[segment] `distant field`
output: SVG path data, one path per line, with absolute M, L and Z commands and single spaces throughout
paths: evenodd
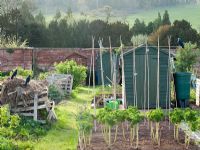
M 186 5 L 188 6 L 183 6 L 169 7 L 157 9 L 141 12 L 133 15 L 129 15 L 128 18 L 129 22 L 132 23 L 134 23 L 130 20 L 136 20 L 134 19 L 139 18 L 147 22 L 154 20 L 157 16 L 157 15 L 159 11 L 162 15 L 166 9 L 167 11 L 168 9 L 168 13 L 169 11 L 171 21 L 184 19 L 190 22 L 194 28 L 198 29 L 199 32 L 200 28 L 200 5 Z
M 194 28 L 196 28 L 200 33 L 200 5 L 186 5 L 184 6 L 165 7 L 164 7 L 151 10 L 143 11 L 136 13 L 132 14 L 128 14 L 124 13 L 122 14 L 126 14 L 124 16 L 119 13 L 120 12 L 116 13 L 114 11 L 114 16 L 112 16 L 111 21 L 116 21 L 116 20 L 129 22 L 128 23 L 132 26 L 134 24 L 134 20 L 137 18 L 146 22 L 147 24 L 149 21 L 153 21 L 157 16 L 159 11 L 160 12 L 162 16 L 165 10 L 168 10 L 170 16 L 171 22 L 172 22 L 177 19 L 179 20 L 184 19 L 190 22 Z M 102 13 L 93 13 L 96 11 L 92 11 L 90 12 L 86 12 L 87 16 L 81 16 L 80 13 L 74 13 L 75 18 L 77 19 L 86 18 L 90 20 L 99 19 L 105 19 L 105 15 Z M 53 17 L 53 15 L 47 15 L 46 18 L 47 22 L 49 22 Z

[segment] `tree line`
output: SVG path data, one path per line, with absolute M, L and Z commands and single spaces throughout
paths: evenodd
M 24 0 L 21 4 L 14 3 L 9 7 L 5 8 L 4 6 L 2 9 L 0 4 L 0 27 L 1 35 L 7 39 L 14 36 L 18 40 L 27 40 L 29 46 L 32 47 L 72 47 L 70 48 L 79 47 L 86 48 L 91 47 L 91 37 L 94 36 L 96 41 L 95 42 L 95 47 L 99 47 L 98 42 L 99 38 L 104 38 L 103 44 L 105 47 L 109 46 L 108 38 L 110 35 L 112 42 L 112 46 L 116 47 L 120 45 L 120 41 L 119 37 L 121 36 L 124 44 L 131 47 L 132 43 L 131 41 L 133 34 L 134 36 L 141 35 L 149 35 L 149 40 L 152 44 L 156 44 L 156 38 L 159 34 L 161 41 L 161 45 L 167 45 L 166 41 L 167 36 L 170 35 L 172 36 L 172 44 L 176 46 L 176 40 L 178 37 L 183 38 L 185 42 L 190 41 L 199 44 L 200 36 L 196 30 L 192 28 L 191 24 L 184 20 L 177 20 L 171 23 L 169 15 L 167 10 L 163 15 L 158 12 L 158 17 L 153 21 L 147 24 L 143 21 L 136 19 L 133 26 L 131 28 L 128 23 L 122 22 L 109 22 L 109 18 L 106 20 L 96 20 L 90 21 L 86 19 L 78 20 L 74 19 L 73 14 L 70 10 L 63 16 L 59 10 L 49 24 L 46 23 L 44 15 L 41 12 L 34 16 L 31 8 Z

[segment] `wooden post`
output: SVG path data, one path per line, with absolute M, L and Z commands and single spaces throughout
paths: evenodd
M 94 102 L 94 115 L 96 118 L 96 103 L 95 94 L 96 96 L 95 89 L 95 54 L 94 47 L 95 37 L 92 36 L 92 61 L 93 75 L 93 88 Z M 94 121 L 94 125 L 95 131 L 96 133 L 97 128 L 97 124 L 95 119 Z
M 159 108 L 160 106 L 159 102 L 160 100 L 159 101 L 160 95 L 160 88 L 159 90 L 160 86 L 160 48 L 159 39 L 159 35 L 158 37 L 158 53 L 157 57 L 158 55 L 157 62 L 158 60 L 157 65 L 157 95 L 156 104 L 156 108 Z
M 122 65 L 121 63 L 122 67 L 122 96 L 123 106 L 125 110 L 127 106 L 126 101 L 126 97 L 125 82 L 125 77 L 124 66 L 124 62 L 123 49 L 123 45 L 122 40 L 120 35 L 120 45 L 121 43 L 120 49 L 121 53 L 121 57 Z
M 200 95 L 200 79 L 197 79 L 196 84 L 196 105 L 199 106 L 200 106 L 200 97 L 199 99 Z
M 34 99 L 34 121 L 37 121 L 37 116 L 38 112 L 37 114 L 38 108 L 38 94 L 35 94 Z
M 103 62 L 103 58 L 102 57 L 103 53 L 102 55 L 103 51 L 103 46 L 102 42 L 103 44 L 103 39 L 99 39 L 100 53 L 100 59 L 101 71 L 101 75 L 102 89 L 102 94 L 103 92 L 102 96 L 103 94 L 103 99 L 105 99 L 105 95 L 104 86 L 105 86 L 104 79 L 104 75 Z

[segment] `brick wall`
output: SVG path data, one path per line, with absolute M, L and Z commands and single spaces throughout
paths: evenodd
M 25 49 L 14 49 L 14 53 L 9 53 L 4 49 L 0 49 L 0 71 L 8 71 L 20 66 L 26 69 L 32 69 L 32 66 L 34 61 L 38 68 L 45 70 L 51 70 L 53 67 L 53 63 L 68 60 L 74 60 L 79 64 L 81 64 L 85 66 L 90 66 L 91 57 L 92 51 L 91 49 L 69 48 L 27 48 Z M 97 54 L 98 49 L 95 49 L 95 56 L 96 58 Z

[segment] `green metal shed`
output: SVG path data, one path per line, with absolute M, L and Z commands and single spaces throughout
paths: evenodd
M 103 68 L 104 80 L 104 84 L 107 85 L 111 85 L 110 79 L 111 80 L 112 78 L 111 72 L 112 72 L 111 68 L 110 53 L 108 50 L 106 52 L 105 50 L 102 54 L 102 64 Z M 100 58 L 100 54 L 98 54 L 96 60 L 96 69 L 98 80 L 98 85 L 102 85 L 101 76 L 101 69 Z M 119 78 L 118 70 L 119 68 L 119 57 L 117 54 L 116 62 L 116 66 L 117 78 L 117 82 Z M 113 52 L 113 58 L 115 54 Z
M 148 83 L 148 70 L 146 67 L 146 83 L 145 80 L 145 59 L 146 47 L 146 45 L 142 45 L 134 49 L 132 49 L 124 53 L 124 63 L 125 77 L 125 81 L 126 99 L 127 105 L 133 105 L 134 103 L 134 93 L 137 93 L 137 107 L 141 109 L 142 108 L 144 108 L 144 95 L 146 92 L 146 101 L 145 105 L 147 110 L 148 102 L 147 104 L 148 91 L 147 87 Z M 157 62 L 158 54 L 157 56 L 158 51 L 157 47 L 151 46 L 147 46 L 148 51 L 148 55 L 149 75 L 149 106 L 150 108 L 154 108 L 156 107 L 157 87 Z M 168 52 L 164 51 L 165 50 L 160 49 L 160 80 L 159 93 L 160 107 L 165 108 L 167 103 L 167 106 L 169 106 L 168 102 L 169 102 L 169 91 L 167 87 L 169 85 L 168 74 L 169 65 L 168 64 Z M 134 50 L 135 52 L 135 70 L 137 74 L 136 77 L 136 88 L 137 92 L 134 92 L 135 83 L 134 82 L 133 68 Z M 146 84 L 146 91 L 145 93 L 144 87 Z M 147 62 L 146 65 L 147 67 Z

